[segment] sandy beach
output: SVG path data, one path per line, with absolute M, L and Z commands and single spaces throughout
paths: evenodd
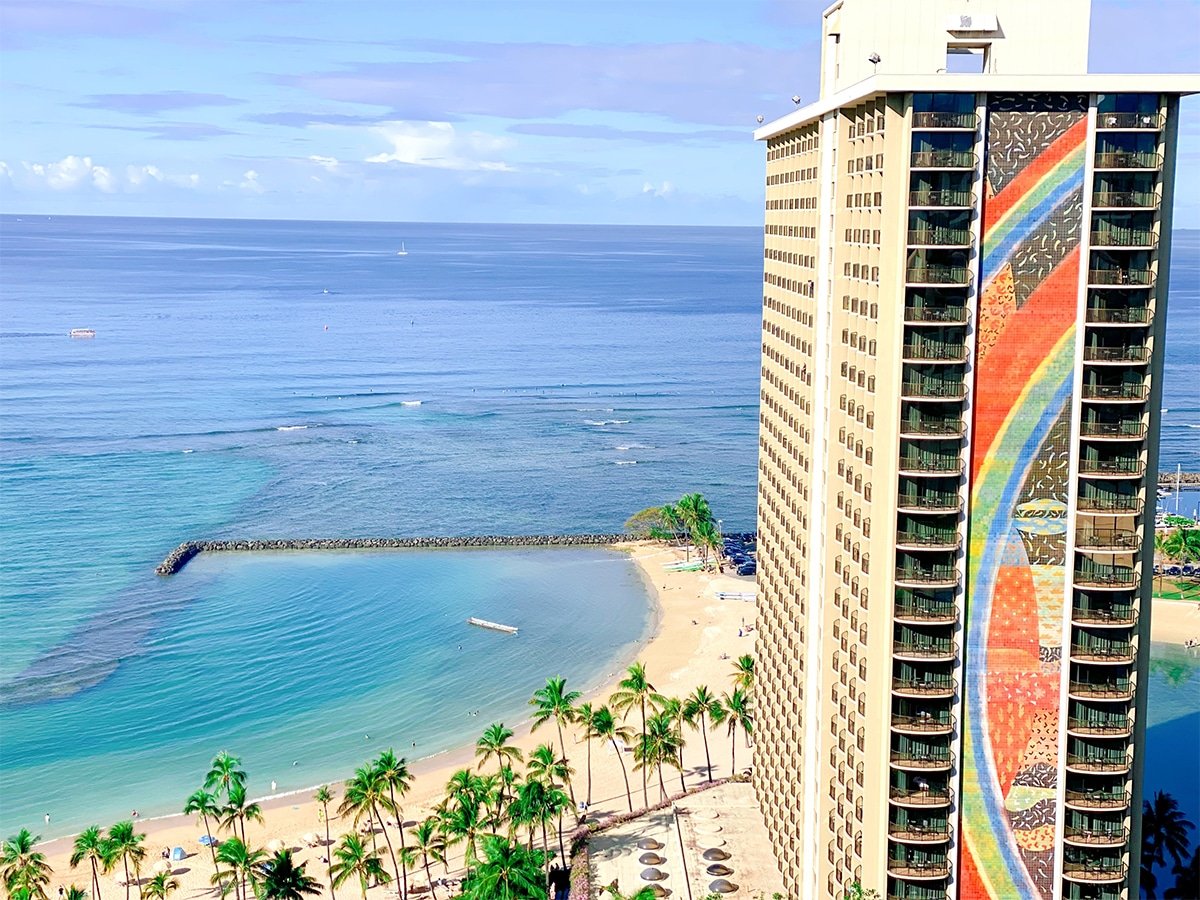
M 1200 604 L 1192 601 L 1171 600 L 1156 598 L 1153 602 L 1151 625 L 1151 633 L 1152 641 L 1182 645 L 1189 641 L 1200 642 Z
M 732 660 L 753 650 L 754 603 L 717 598 L 717 592 L 753 592 L 753 579 L 712 573 L 668 571 L 663 565 L 684 557 L 682 552 L 658 544 L 633 542 L 615 547 L 629 553 L 642 571 L 658 609 L 656 628 L 635 658 L 645 664 L 651 682 L 662 695 L 683 697 L 703 683 L 717 696 L 731 688 Z M 264 847 L 275 839 L 295 850 L 297 860 L 308 863 L 308 874 L 324 879 L 323 846 L 305 847 L 300 837 L 312 831 L 324 836 L 324 824 L 310 790 L 282 796 L 260 798 L 265 822 L 247 825 L 247 838 L 252 847 Z M 183 815 L 137 821 L 138 830 L 147 833 L 143 878 L 148 877 L 164 848 L 182 847 L 188 857 L 173 866 L 181 887 L 174 897 L 189 898 L 211 893 L 212 858 L 197 840 L 205 832 L 197 819 Z M 473 745 L 410 764 L 414 785 L 402 804 L 406 821 L 423 819 L 442 797 L 445 783 L 456 769 L 475 765 Z M 621 770 L 613 749 L 592 743 L 593 782 L 590 815 L 628 810 Z M 90 871 L 68 868 L 72 839 L 62 838 L 42 845 L 55 874 L 49 889 L 52 898 L 61 884 L 90 885 Z M 698 732 L 690 732 L 683 756 L 688 786 L 698 783 L 704 764 L 703 742 Z M 578 800 L 586 794 L 586 748 L 577 735 L 568 736 L 568 751 Z M 730 740 L 723 730 L 708 733 L 715 778 L 730 774 Z M 508 723 L 516 732 L 513 743 L 526 753 L 540 744 L 556 740 L 552 727 L 530 733 L 529 723 Z M 605 703 L 625 672 L 615 665 L 605 684 L 585 698 Z M 114 872 L 101 878 L 101 897 L 124 895 Z M 635 809 L 641 806 L 641 778 L 627 752 Z M 331 829 L 334 841 L 353 828 L 350 821 L 334 818 Z M 738 768 L 750 764 L 751 754 L 738 737 Z M 659 800 L 656 778 L 650 778 L 649 802 Z M 129 797 L 131 810 L 153 798 Z M 670 790 L 679 790 L 679 773 L 670 773 Z M 424 883 L 423 873 L 410 876 L 410 885 Z M 480 718 L 480 732 L 492 721 L 484 712 Z M 376 888 L 369 893 L 380 898 L 393 891 Z M 402 736 L 395 737 L 396 753 L 403 754 Z M 332 782 L 334 792 L 340 802 L 341 782 Z M 626 722 L 636 728 L 639 717 L 633 713 Z M 196 772 L 197 785 L 205 773 Z

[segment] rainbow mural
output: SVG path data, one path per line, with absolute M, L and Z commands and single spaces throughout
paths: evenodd
M 1086 97 L 1076 95 L 990 96 L 980 298 L 977 318 L 971 504 L 968 553 L 966 672 L 984 674 L 966 680 L 964 701 L 961 877 L 959 895 L 964 898 L 1049 900 L 1055 894 L 1054 863 L 1058 752 L 1059 693 L 1063 650 L 1063 621 L 1068 560 L 1065 541 L 1069 477 L 1070 421 L 1086 134 Z

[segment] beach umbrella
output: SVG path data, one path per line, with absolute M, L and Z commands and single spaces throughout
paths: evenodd
M 303 835 L 301 839 L 302 843 L 309 847 L 313 847 L 320 843 L 320 839 L 316 833 L 308 832 Z
M 720 878 L 713 881 L 710 886 L 711 890 L 717 893 L 722 894 L 732 893 L 738 890 L 738 885 L 723 878 Z
M 177 846 L 172 849 L 170 857 L 173 860 L 178 861 L 186 859 L 186 853 L 182 847 Z
M 664 845 L 653 838 L 645 838 L 637 843 L 637 848 L 644 850 L 660 850 Z
M 218 844 L 217 839 L 213 838 L 207 834 L 198 837 L 198 842 L 202 845 L 206 847 L 214 846 Z

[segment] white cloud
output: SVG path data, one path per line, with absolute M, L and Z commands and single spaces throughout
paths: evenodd
M 262 194 L 265 189 L 259 181 L 259 175 L 255 170 L 251 169 L 244 172 L 239 187 L 243 190 L 251 193 Z
M 380 153 L 366 158 L 367 163 L 401 163 L 407 165 L 465 171 L 513 171 L 513 167 L 498 157 L 515 145 L 512 139 L 479 131 L 459 133 L 450 122 L 411 122 L 397 121 L 384 123 L 369 129 L 392 145 L 391 152 Z
M 335 170 L 339 165 L 339 160 L 334 157 L 318 155 L 312 155 L 307 158 L 315 164 L 329 171 Z
M 675 192 L 675 187 L 672 182 L 665 180 L 658 187 L 649 182 L 645 182 L 642 189 L 642 194 L 658 197 L 665 197 Z
M 0 181 L 19 191 L 79 192 L 92 190 L 107 194 L 135 192 L 152 185 L 167 184 L 182 187 L 196 187 L 199 182 L 199 175 L 174 176 L 166 175 L 155 165 L 126 165 L 123 170 L 98 164 L 89 156 L 68 155 L 58 162 L 46 163 L 24 161 L 12 166 L 0 160 Z

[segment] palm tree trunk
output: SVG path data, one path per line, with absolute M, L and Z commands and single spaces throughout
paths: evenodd
M 560 862 L 564 867 L 566 864 L 566 858 L 565 849 L 563 841 L 563 821 L 562 812 L 560 811 L 558 815 L 558 839 L 560 850 Z
M 667 797 L 662 771 L 662 765 L 660 761 L 657 766 L 658 778 L 660 785 L 660 799 L 665 801 Z
M 547 833 L 546 819 L 543 817 L 541 826 L 542 830 L 544 859 L 543 864 L 545 873 L 548 877 L 549 863 L 549 859 Z
M 683 748 L 684 744 L 682 719 L 678 726 L 677 734 L 679 741 L 678 759 L 679 763 L 679 770 L 682 790 L 685 794 L 687 790 L 684 778 Z
M 98 869 L 94 855 L 91 859 L 92 874 L 93 882 L 93 894 L 94 900 L 100 900 L 100 890 L 98 878 Z
M 592 775 L 591 754 L 590 747 L 591 743 L 590 724 L 588 724 L 585 738 L 587 747 L 587 789 L 586 804 L 590 807 L 592 800 Z
M 397 816 L 397 824 L 399 829 L 402 849 L 402 857 L 407 855 L 405 852 L 406 848 L 403 815 L 395 800 L 394 788 L 389 784 L 389 792 L 392 804 Z M 407 867 L 403 871 L 403 892 L 400 896 L 402 900 L 408 897 L 407 871 Z M 503 790 L 503 786 L 501 782 L 501 791 Z
M 213 840 L 208 820 L 207 815 L 202 815 L 202 819 L 209 841 L 209 847 L 215 872 L 218 868 L 215 852 L 215 843 Z
M 646 728 L 646 723 L 645 700 L 643 696 L 640 703 L 642 724 L 641 735 L 643 748 L 645 744 Z M 645 765 L 642 769 L 643 792 L 644 808 L 648 808 L 649 804 L 648 799 L 648 778 Z
M 332 845 L 329 824 L 328 807 L 327 803 L 323 803 L 324 820 L 326 833 L 326 851 L 327 869 L 329 880 L 331 900 L 336 900 L 335 894 L 334 881 L 332 873 Z
M 423 856 L 425 872 L 426 872 L 429 889 L 432 900 L 436 900 L 436 892 L 430 869 L 428 854 L 423 851 Z
M 627 800 L 629 808 L 629 812 L 633 812 L 631 789 L 626 768 L 623 761 L 622 750 L 618 745 L 614 737 L 612 743 L 617 754 L 627 792 Z
M 731 776 L 736 774 L 736 730 L 731 732 Z
M 702 724 L 701 728 L 705 750 L 706 765 L 708 776 L 707 781 L 712 782 L 712 767 L 707 738 L 707 730 L 705 713 L 701 712 L 701 720 Z
M 563 733 L 561 721 L 556 718 L 556 722 L 564 764 L 565 766 L 567 762 L 567 756 L 565 746 L 565 741 Z M 577 804 L 573 790 L 572 781 L 568 772 L 565 778 L 572 805 L 577 808 Z
M 130 880 L 128 864 L 128 856 L 123 856 L 122 858 L 125 876 L 125 888 L 126 900 L 129 900 L 129 893 Z
M 386 829 L 386 824 L 378 810 L 373 805 L 373 809 L 380 823 L 381 829 L 391 857 L 396 878 L 396 882 L 398 891 L 402 883 L 402 879 L 400 869 L 389 836 Z M 406 900 L 403 896 L 399 900 Z

